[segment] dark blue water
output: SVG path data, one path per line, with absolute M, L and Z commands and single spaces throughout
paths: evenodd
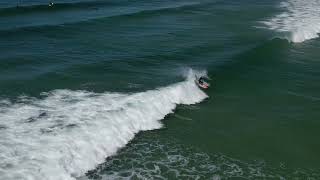
M 3 0 L 0 4 L 0 179 L 221 179 L 319 179 L 319 155 L 320 145 L 317 140 L 319 136 L 319 88 L 320 69 L 318 46 L 320 3 L 315 0 L 260 1 L 246 0 L 239 2 L 228 0 L 207 1 L 181 0 L 177 1 L 109 0 L 55 0 L 52 7 L 49 1 L 11 1 Z M 211 87 L 203 92 L 194 84 L 195 76 L 206 75 L 210 78 Z

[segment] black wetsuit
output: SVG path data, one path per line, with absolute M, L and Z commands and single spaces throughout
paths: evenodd
M 201 76 L 198 81 L 200 83 L 198 84 L 203 84 L 204 80 L 203 76 L 202 78 Z

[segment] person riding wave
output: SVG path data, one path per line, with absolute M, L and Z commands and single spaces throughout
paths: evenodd
M 198 84 L 203 84 L 204 83 L 204 79 L 206 79 L 202 76 L 201 76 L 198 81 L 200 83 Z

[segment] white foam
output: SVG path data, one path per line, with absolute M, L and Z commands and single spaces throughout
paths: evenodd
M 319 37 L 318 33 L 320 33 L 320 0 L 290 0 L 281 3 L 281 7 L 286 11 L 262 23 L 267 25 L 269 29 L 275 30 L 281 34 L 287 39 L 292 42 L 299 43 L 311 39 Z
M 185 81 L 165 87 L 154 90 L 133 94 L 105 93 L 95 93 L 82 91 L 60 90 L 56 90 L 48 93 L 44 93 L 42 99 L 38 99 L 27 97 L 22 97 L 19 103 L 10 103 L 8 102 L 0 104 L 0 125 L 2 125 L 0 129 L 0 178 L 8 180 L 18 179 L 55 180 L 64 180 L 75 179 L 104 161 L 106 157 L 115 154 L 118 149 L 125 146 L 139 131 L 156 129 L 161 127 L 159 120 L 163 119 L 167 114 L 172 113 L 177 104 L 192 104 L 200 102 L 208 96 L 195 85 L 193 72 L 189 72 L 189 77 Z

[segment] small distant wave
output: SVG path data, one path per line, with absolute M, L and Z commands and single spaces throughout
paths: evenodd
M 18 5 L 15 7 L 9 7 L 0 9 L 0 15 L 3 16 L 15 15 L 40 12 L 44 12 L 51 11 L 49 12 L 62 10 L 79 9 L 85 9 L 96 8 L 109 5 L 116 5 L 121 3 L 110 2 L 92 1 L 88 1 L 90 2 L 86 2 L 62 3 L 57 3 L 52 7 L 49 6 L 49 4 L 39 4 L 23 5 Z
M 11 32 L 16 33 L 20 30 L 33 29 L 52 29 L 52 27 L 59 27 L 70 24 L 73 25 L 81 24 L 87 22 L 99 21 L 103 19 L 126 17 L 137 17 L 139 18 L 148 16 L 159 12 L 165 13 L 169 11 L 196 6 L 202 4 L 198 2 L 180 1 L 170 3 L 158 1 L 156 4 L 149 2 L 144 3 L 134 2 L 127 3 L 115 2 L 89 2 L 65 3 L 55 4 L 53 8 L 46 5 L 39 5 L 25 6 L 17 8 L 10 8 L 0 9 L 0 17 L 4 20 L 0 24 L 3 23 L 0 27 L 0 33 L 9 33 Z M 61 16 L 65 16 L 66 15 L 71 18 L 61 18 Z M 74 16 L 69 16 L 71 12 Z
M 43 98 L 21 97 L 18 102 L 11 102 L 7 100 L 2 100 L 0 104 L 0 124 L 2 128 L 0 130 L 0 136 L 6 138 L 0 138 L 0 177 L 7 180 L 20 179 L 57 179 L 70 180 L 83 175 L 89 170 L 94 168 L 99 164 L 104 162 L 105 158 L 115 154 L 119 148 L 123 147 L 140 131 L 151 130 L 161 128 L 162 125 L 160 120 L 173 111 L 178 104 L 194 104 L 200 102 L 208 96 L 195 85 L 194 81 L 195 75 L 195 71 L 190 70 L 185 81 L 174 84 L 169 86 L 134 94 L 125 94 L 105 92 L 106 93 L 95 93 L 83 91 L 57 90 L 47 93 L 42 94 Z
M 320 0 L 289 0 L 281 3 L 281 7 L 286 11 L 268 20 L 263 22 L 269 29 L 274 30 L 279 33 L 280 33 L 282 37 L 287 39 L 291 42 L 297 43 L 306 41 L 307 40 L 319 37 L 318 33 L 320 33 Z

